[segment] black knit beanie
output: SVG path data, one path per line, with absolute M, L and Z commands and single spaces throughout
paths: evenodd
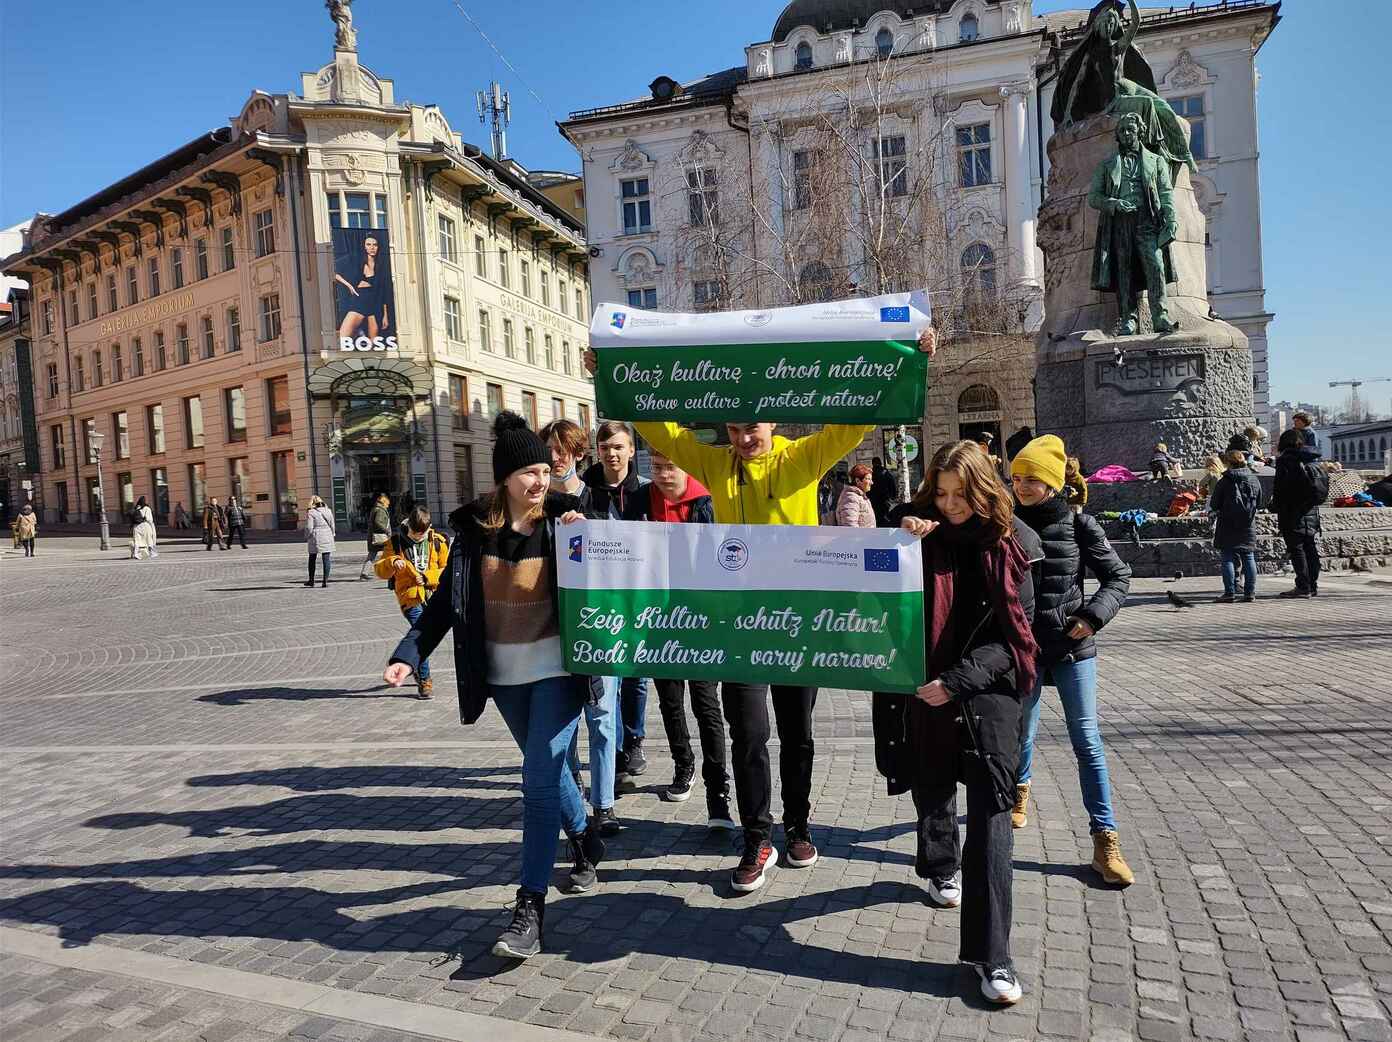
M 501 483 L 517 470 L 539 464 L 550 465 L 552 461 L 549 449 L 536 433 L 529 429 L 524 418 L 510 410 L 499 413 L 494 422 L 493 474 L 496 483 Z

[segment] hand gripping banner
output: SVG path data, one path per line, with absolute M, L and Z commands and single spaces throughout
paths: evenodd
M 710 680 L 911 692 L 926 681 L 920 542 L 901 530 L 637 522 L 585 521 L 559 527 L 556 549 L 562 636 L 566 669 L 579 674 Z
M 591 328 L 591 345 L 597 354 L 596 395 L 599 415 L 613 420 L 693 422 L 755 421 L 892 425 L 923 422 L 928 358 L 916 348 L 917 336 L 932 318 L 926 293 L 922 291 L 775 309 L 694 314 L 655 312 L 606 303 L 597 306 Z

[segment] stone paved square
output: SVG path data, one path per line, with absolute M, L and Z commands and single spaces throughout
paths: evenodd
M 931 908 L 912 872 L 911 800 L 886 797 L 874 767 L 867 694 L 824 690 L 817 705 L 813 832 L 824 858 L 811 870 L 777 869 L 762 892 L 738 897 L 728 887 L 732 840 L 706 832 L 702 799 L 670 805 L 656 796 L 671 774 L 655 698 L 649 701 L 650 771 L 617 805 L 626 823 L 591 894 L 549 897 L 547 952 L 517 967 L 489 955 L 515 886 L 521 824 L 519 755 L 492 709 L 473 729 L 458 725 L 449 652 L 436 654 L 437 699 L 423 703 L 382 688 L 376 677 L 405 625 L 381 582 L 355 582 L 357 558 L 347 551 L 328 589 L 301 587 L 302 548 L 280 543 L 219 555 L 174 542 L 153 562 L 132 562 L 78 537 L 46 539 L 32 562 L 7 552 L 2 561 L 3 849 L 0 853 L 0 928 L 53 952 L 110 954 L 103 973 L 71 968 L 57 953 L 0 957 L 5 1039 L 403 1039 L 446 1036 L 276 1006 L 276 986 L 329 987 L 337 995 L 397 999 L 426 1014 L 453 1010 L 604 1038 L 649 1040 L 1128 1039 L 1392 1040 L 1392 584 L 1330 576 L 1318 601 L 1276 601 L 1289 581 L 1264 576 L 1257 604 L 1171 610 L 1163 593 L 1216 594 L 1217 579 L 1136 582 L 1130 604 L 1100 638 L 1100 708 L 1124 849 L 1139 878 L 1126 892 L 1105 887 L 1094 874 L 1073 761 L 1057 700 L 1045 697 L 1031 826 L 1016 833 L 1014 950 L 1027 995 L 1013 1010 L 988 1009 L 956 958 L 956 912 Z M 121 954 L 211 970 L 209 990 L 154 983 Z M 266 1004 L 215 994 L 220 970 L 266 981 Z

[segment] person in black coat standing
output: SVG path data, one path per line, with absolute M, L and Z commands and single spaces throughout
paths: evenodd
M 937 451 L 919 493 L 891 517 L 923 541 L 926 658 L 929 681 L 913 695 L 875 693 L 872 710 L 877 766 L 892 795 L 911 791 L 918 819 L 916 870 L 936 904 L 962 907 L 960 959 L 978 969 L 982 994 L 993 1003 L 1012 1004 L 1023 994 L 1010 955 L 1012 852 L 1011 809 L 1019 751 L 1022 697 L 1034 689 L 1038 648 L 1031 630 L 1034 599 L 1032 565 L 1043 557 L 1038 537 L 1012 516 L 1011 500 L 986 454 L 971 442 L 958 442 Z M 958 782 L 967 788 L 967 829 L 965 847 L 959 847 L 956 808 Z
M 1271 506 L 1278 518 L 1278 523 L 1296 574 L 1296 587 L 1280 594 L 1282 598 L 1317 597 L 1320 570 L 1319 539 L 1322 530 L 1319 507 L 1328 497 L 1329 482 L 1327 473 L 1318 464 L 1318 453 L 1310 448 L 1301 429 L 1293 428 L 1282 433 L 1279 439 Z
M 1110 789 L 1109 774 L 1097 716 L 1097 671 L 1095 634 L 1113 619 L 1128 598 L 1131 571 L 1109 544 L 1099 523 L 1089 515 L 1074 514 L 1065 493 L 1067 457 L 1063 441 L 1049 434 L 1028 443 L 1012 460 L 1011 471 L 1017 518 L 1034 529 L 1043 544 L 1044 558 L 1037 581 L 1033 631 L 1040 648 L 1039 678 L 1024 703 L 1024 723 L 1012 826 L 1022 829 L 1027 823 L 1034 739 L 1038 726 L 1042 688 L 1046 683 L 1056 688 L 1063 708 L 1093 840 L 1093 867 L 1109 884 L 1129 886 L 1135 877 L 1121 853 Z M 1101 584 L 1091 598 L 1084 598 L 1083 577 L 1089 571 Z
M 1236 599 L 1236 570 L 1240 562 L 1243 573 L 1243 601 L 1250 603 L 1256 600 L 1256 514 L 1263 504 L 1264 496 L 1260 480 L 1248 466 L 1251 443 L 1244 435 L 1234 435 L 1223 457 L 1227 471 L 1215 486 L 1210 502 L 1210 511 L 1215 519 L 1215 546 L 1221 551 L 1224 592 L 1218 603 L 1233 603 Z

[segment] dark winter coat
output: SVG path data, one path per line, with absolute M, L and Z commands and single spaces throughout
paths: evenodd
M 591 506 L 584 511 L 588 514 L 618 520 L 623 518 L 631 500 L 647 494 L 643 491 L 650 482 L 638 474 L 631 460 L 627 474 L 615 490 L 611 490 L 606 480 L 602 464 L 593 464 L 582 476 L 582 481 L 589 487 L 591 494 Z
M 488 510 L 491 495 L 456 509 L 448 519 L 456 535 L 451 547 L 448 563 L 438 587 L 426 603 L 422 615 L 392 653 L 389 661 L 405 663 L 414 670 L 432 653 L 448 631 L 453 631 L 455 665 L 461 723 L 472 724 L 480 718 L 489 699 L 488 668 L 485 633 L 481 559 L 486 536 L 483 526 Z M 554 560 L 555 528 L 558 519 L 567 511 L 579 509 L 579 501 L 573 496 L 549 492 L 545 502 L 544 535 L 548 556 Z M 577 689 L 587 701 L 594 701 L 587 678 L 576 677 Z M 558 602 L 555 568 L 550 570 L 553 612 Z
M 246 514 L 240 503 L 234 501 L 229 503 L 226 509 L 227 524 L 229 529 L 241 528 L 245 528 L 247 520 Z
M 1034 507 L 1017 507 L 1017 517 L 1036 531 L 1043 545 L 1044 555 L 1036 585 L 1033 631 L 1040 646 L 1041 672 L 1061 661 L 1082 661 L 1096 656 L 1095 638 L 1089 637 L 1079 642 L 1067 636 L 1074 617 L 1087 621 L 1098 632 L 1111 621 L 1126 602 L 1132 572 L 1112 549 L 1099 523 L 1089 514 L 1074 514 L 1062 495 L 1053 497 Z M 1085 602 L 1083 581 L 1087 570 L 1101 583 L 1099 589 Z
M 1230 468 L 1217 483 L 1210 500 L 1210 512 L 1216 518 L 1214 544 L 1220 550 L 1246 552 L 1255 551 L 1257 543 L 1255 517 L 1263 502 L 1263 491 L 1260 479 L 1246 465 Z
M 1277 514 L 1279 526 L 1283 535 L 1314 535 L 1322 532 L 1319 507 L 1328 498 L 1329 482 L 1327 473 L 1314 461 L 1315 457 L 1308 449 L 1296 449 L 1281 452 L 1276 461 L 1271 508 Z
M 955 631 L 961 644 L 954 652 L 957 662 L 938 677 L 954 695 L 954 700 L 943 707 L 930 707 L 910 694 L 875 692 L 871 703 L 877 769 L 886 779 L 890 796 L 909 791 L 916 778 L 932 784 L 957 773 L 961 759 L 962 727 L 957 721 L 964 712 L 973 714 L 983 751 L 1010 780 L 1017 773 L 1022 712 L 1011 651 L 990 607 L 982 569 L 963 569 L 954 593 Z M 1017 519 L 1014 525 L 1014 535 L 1035 567 L 1044 557 L 1039 537 Z M 1034 577 L 1027 572 L 1017 593 L 1026 617 L 1032 619 L 1035 608 Z M 909 502 L 890 514 L 895 524 L 906 515 L 924 516 L 924 508 Z M 925 632 L 932 615 L 932 582 L 925 566 Z

